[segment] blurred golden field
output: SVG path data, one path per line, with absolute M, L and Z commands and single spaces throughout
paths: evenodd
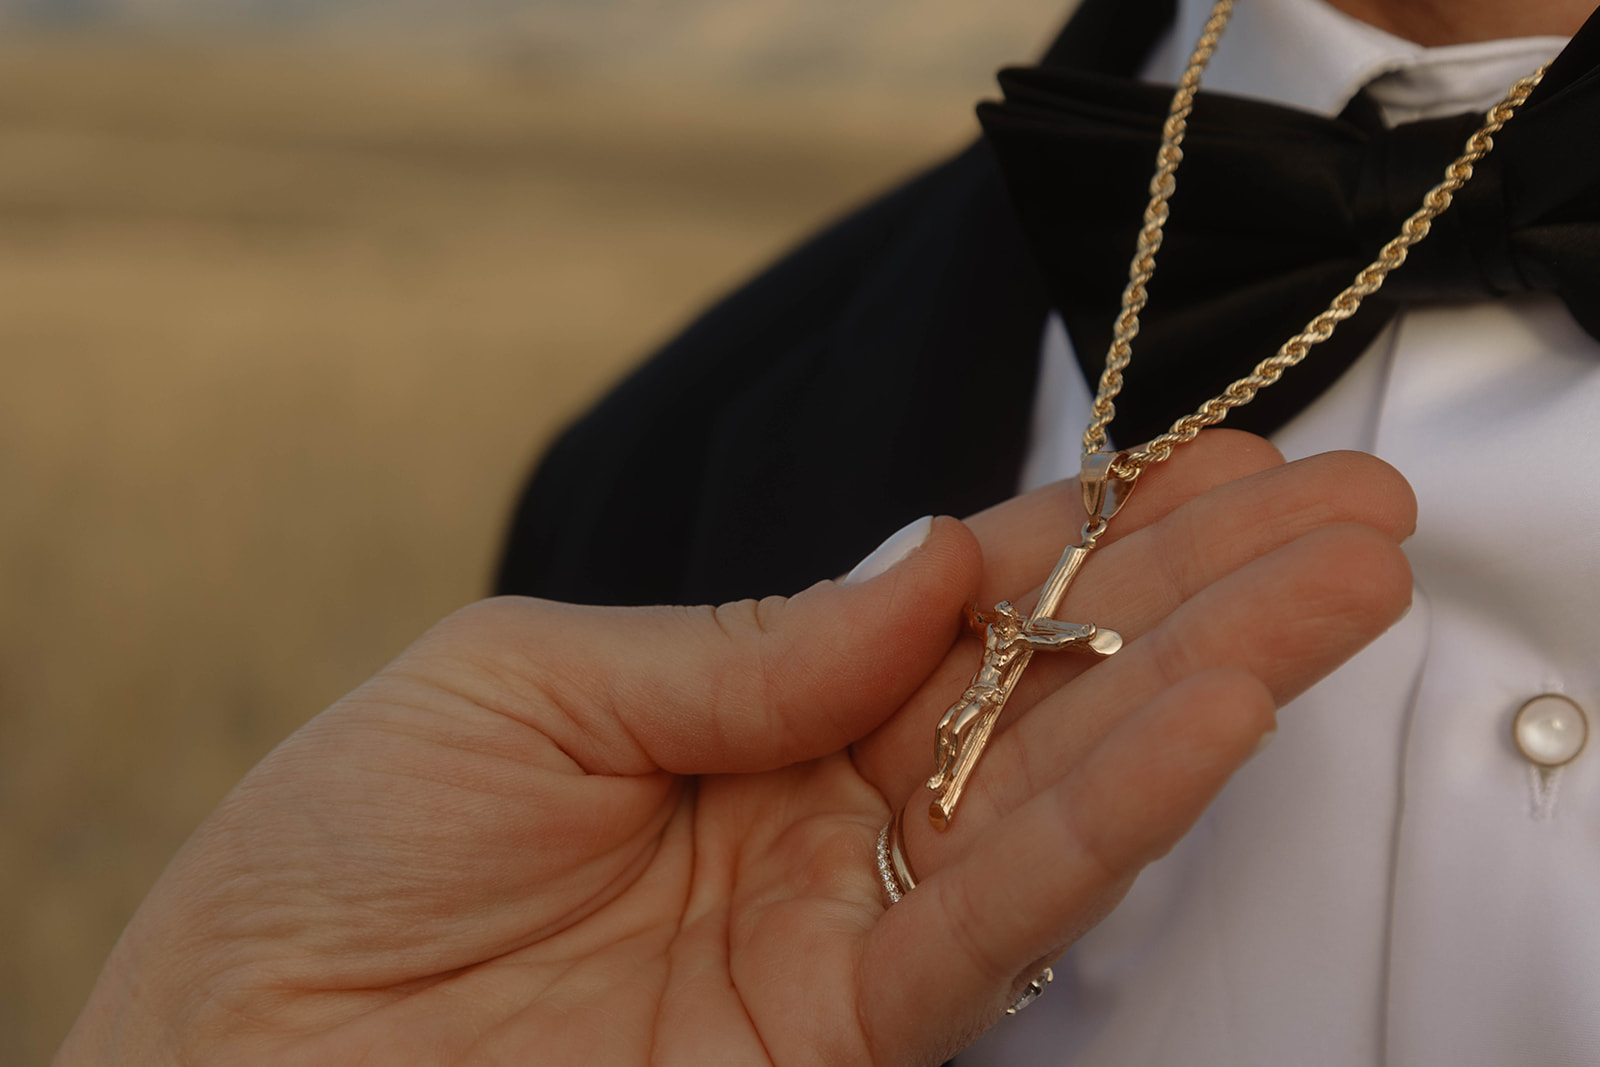
M 234 781 L 288 732 L 383 663 L 435 619 L 486 590 L 504 518 L 527 466 L 555 430 L 703 303 L 817 223 L 970 137 L 972 86 L 946 92 L 606 83 L 503 64 L 361 56 L 296 48 L 11 37 L 0 49 L 0 798 L 0 1064 L 44 1063 L 70 1024 L 112 942 L 169 855 Z

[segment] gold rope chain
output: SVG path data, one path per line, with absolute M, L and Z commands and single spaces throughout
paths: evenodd
M 1461 155 L 1446 167 L 1443 179 L 1424 196 L 1422 204 L 1403 224 L 1400 231 L 1331 303 L 1271 356 L 1258 363 L 1252 372 L 1174 423 L 1168 431 L 1131 453 L 1110 469 L 1113 475 L 1131 484 L 1146 466 L 1166 460 L 1177 446 L 1193 440 L 1201 430 L 1222 422 L 1230 410 L 1249 403 L 1260 390 L 1278 381 L 1282 374 L 1305 359 L 1313 346 L 1330 338 L 1338 324 L 1353 315 L 1366 297 L 1380 289 L 1390 273 L 1404 263 L 1411 248 L 1428 236 L 1433 220 L 1449 208 L 1455 194 L 1473 175 L 1474 165 L 1493 149 L 1493 138 L 1538 85 L 1548 68 L 1548 63 L 1516 83 L 1488 113 L 1482 126 L 1470 136 Z M 1156 170 L 1149 185 L 1150 194 L 1104 370 L 1092 408 L 1094 416 L 1082 439 L 1085 458 L 1104 449 L 1115 408 L 1113 401 L 1123 386 L 1123 373 L 1132 358 L 1131 344 L 1140 329 L 1139 314 L 1148 301 L 1146 286 L 1154 274 L 1177 171 L 1183 157 L 1181 146 L 1201 77 L 1231 16 L 1234 0 L 1217 0 L 1175 91 L 1163 129 Z

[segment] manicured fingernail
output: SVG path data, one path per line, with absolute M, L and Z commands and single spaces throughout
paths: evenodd
M 933 520 L 933 516 L 925 516 L 910 523 L 892 535 L 851 570 L 841 582 L 845 585 L 859 584 L 879 576 L 903 560 L 913 551 L 924 543 L 930 533 Z
M 1276 735 L 1277 731 L 1275 728 L 1264 732 L 1258 740 L 1246 761 L 1252 760 L 1266 750 Z

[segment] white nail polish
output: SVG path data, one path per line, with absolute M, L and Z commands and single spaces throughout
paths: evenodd
M 1275 737 L 1277 732 L 1276 727 L 1263 733 L 1247 758 L 1247 762 L 1259 756 L 1270 744 Z
M 910 523 L 892 535 L 858 564 L 844 578 L 840 584 L 847 585 L 860 584 L 879 576 L 907 557 L 910 553 L 923 544 L 931 530 L 933 516 L 925 516 Z

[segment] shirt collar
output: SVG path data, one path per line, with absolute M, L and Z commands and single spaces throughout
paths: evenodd
M 1206 89 L 1262 99 L 1330 116 L 1339 114 L 1361 88 L 1368 87 L 1392 123 L 1491 107 L 1514 81 L 1557 54 L 1568 41 L 1560 37 L 1527 37 L 1429 48 L 1393 35 L 1340 12 L 1321 0 L 1239 0 L 1229 26 L 1203 79 Z M 1173 26 L 1146 64 L 1145 77 L 1153 81 L 1175 83 L 1212 8 L 1211 0 L 1180 0 Z

